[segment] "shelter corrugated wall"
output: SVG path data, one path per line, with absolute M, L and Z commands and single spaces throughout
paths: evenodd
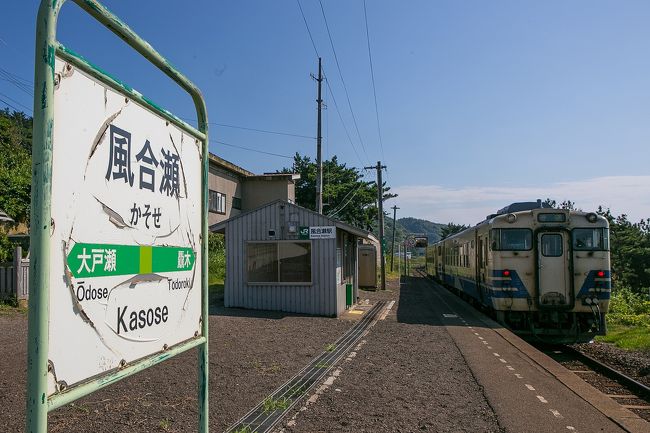
M 315 239 L 311 241 L 311 263 L 312 285 L 277 284 L 247 284 L 247 242 L 266 241 L 299 240 L 298 233 L 293 234 L 288 232 L 289 221 L 299 226 L 333 226 L 332 220 L 326 217 L 289 203 L 279 201 L 270 204 L 226 222 L 225 238 L 227 251 L 224 301 L 225 307 L 238 307 L 254 309 L 271 310 L 318 315 L 335 316 L 341 312 L 341 301 L 345 305 L 345 291 L 337 290 L 336 271 L 336 239 Z M 274 232 L 274 236 L 269 235 L 270 230 Z M 342 300 L 336 299 L 342 295 Z

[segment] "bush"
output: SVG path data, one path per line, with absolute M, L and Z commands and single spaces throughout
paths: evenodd
M 618 324 L 628 326 L 637 326 L 650 327 L 650 301 L 646 300 L 644 295 L 633 292 L 629 287 L 621 287 L 612 293 L 612 297 L 609 306 L 608 322 L 612 324 Z
M 225 265 L 226 261 L 225 254 L 225 242 L 224 235 L 215 233 L 209 233 L 208 246 L 208 256 L 209 278 L 209 285 L 218 282 L 223 282 L 225 278 Z

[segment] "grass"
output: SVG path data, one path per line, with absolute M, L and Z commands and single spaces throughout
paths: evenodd
M 256 431 L 254 431 L 248 426 L 244 426 L 240 428 L 233 431 L 233 433 L 256 433 Z
M 325 351 L 329 352 L 333 352 L 336 348 L 336 345 L 334 344 L 329 344 L 325 347 Z
M 19 304 L 15 298 L 13 299 L 0 300 L 0 315 L 24 314 L 27 312 L 27 308 Z
M 306 388 L 305 385 L 300 385 L 302 386 L 295 386 L 289 390 L 289 398 L 296 397 L 301 395 L 304 394 Z
M 285 397 L 278 399 L 274 399 L 268 396 L 263 402 L 264 413 L 272 412 L 278 410 L 285 410 L 289 407 L 290 401 L 289 399 Z
M 159 422 L 159 426 L 162 430 L 166 431 L 170 428 L 172 423 L 168 418 L 164 418 Z
M 332 365 L 331 364 L 323 363 L 319 363 L 315 366 L 318 368 L 328 368 Z
M 618 324 L 610 324 L 608 327 L 608 334 L 605 336 L 600 336 L 595 339 L 598 341 L 612 343 L 623 349 L 632 350 L 650 351 L 650 328 L 642 326 L 630 326 Z

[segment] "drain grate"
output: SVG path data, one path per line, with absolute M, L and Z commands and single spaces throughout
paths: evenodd
M 376 320 L 379 313 L 385 306 L 385 301 L 380 301 L 358 322 L 334 343 L 328 346 L 326 350 L 313 360 L 295 376 L 267 397 L 236 423 L 228 429 L 225 433 L 267 433 L 281 421 L 284 416 L 315 384 L 319 382 L 338 361 L 359 341 L 366 331 Z

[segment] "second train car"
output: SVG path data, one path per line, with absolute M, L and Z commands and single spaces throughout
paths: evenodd
M 523 337 L 553 343 L 570 343 L 590 341 L 594 336 L 606 334 L 605 316 L 608 310 L 611 288 L 608 221 L 595 213 L 551 208 L 546 207 L 539 201 L 514 203 L 489 216 L 479 224 L 447 238 L 427 248 L 426 269 L 428 274 L 488 310 L 495 319 Z

